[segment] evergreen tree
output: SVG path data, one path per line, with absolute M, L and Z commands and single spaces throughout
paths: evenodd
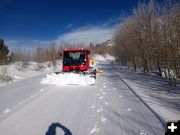
M 2 39 L 0 39 L 0 65 L 6 64 L 8 60 L 8 55 L 9 51 L 7 46 L 4 44 L 4 40 Z

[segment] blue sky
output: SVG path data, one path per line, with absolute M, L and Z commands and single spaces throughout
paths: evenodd
M 128 15 L 132 13 L 133 8 L 137 6 L 138 1 L 134 0 L 0 0 L 0 38 L 3 38 L 8 46 L 11 47 L 27 46 L 30 47 L 46 44 L 51 41 L 55 41 L 59 44 L 70 43 L 87 43 L 91 41 L 94 42 L 101 42 L 108 39 L 112 37 L 115 29 L 122 19 L 122 14 Z

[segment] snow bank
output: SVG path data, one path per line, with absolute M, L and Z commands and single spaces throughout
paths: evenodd
M 0 81 L 0 86 L 3 86 L 8 84 L 14 82 L 27 78 L 37 75 L 41 73 L 41 70 L 36 70 L 38 66 L 38 63 L 28 63 L 27 65 L 23 65 L 23 63 L 21 62 L 16 62 L 8 65 L 4 65 L 0 66 L 0 76 L 2 76 L 5 78 L 0 77 L 1 78 Z
M 112 61 L 116 60 L 115 59 L 115 57 L 110 55 L 106 53 L 105 56 L 106 59 Z
M 65 73 L 59 74 L 51 73 L 53 74 L 47 74 L 45 79 L 44 77 L 41 81 L 41 84 L 47 84 L 60 86 L 71 85 L 77 85 L 84 86 L 91 85 L 95 84 L 95 79 L 89 76 L 86 76 L 82 74 L 69 73 Z
M 175 121 L 179 119 L 180 119 L 180 96 L 180 92 L 178 91 L 180 86 L 177 85 L 177 87 L 170 86 L 168 83 L 158 76 L 156 76 L 153 74 L 148 74 L 150 75 L 144 74 L 140 71 L 136 72 L 133 72 L 126 67 L 116 65 L 117 73 L 138 95 L 139 96 L 157 113 L 166 121 Z
M 61 60 L 57 60 L 56 63 L 55 68 L 50 61 L 49 61 L 42 63 L 33 62 L 31 61 L 25 64 L 22 64 L 24 63 L 20 61 L 12 63 L 8 65 L 1 65 L 0 68 L 0 87 L 8 84 L 14 82 L 31 77 L 41 74 L 48 73 L 48 72 L 61 71 L 62 67 L 62 62 Z
M 114 61 L 115 59 L 116 58 L 106 53 L 105 55 L 99 55 L 97 54 L 92 57 L 97 61 L 103 61 L 104 62 L 108 60 L 110 61 Z
M 101 55 L 97 55 L 97 54 L 92 57 L 97 61 L 107 61 L 107 59 Z

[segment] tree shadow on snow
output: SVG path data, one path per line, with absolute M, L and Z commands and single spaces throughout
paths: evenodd
M 65 135 L 72 135 L 71 131 L 67 128 L 61 124 L 57 122 L 58 123 L 53 123 L 49 126 L 48 130 L 45 135 L 56 135 L 56 128 L 59 128 L 63 130 L 64 134 Z

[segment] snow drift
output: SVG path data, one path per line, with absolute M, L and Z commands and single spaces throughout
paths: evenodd
M 96 54 L 92 57 L 99 63 L 100 62 L 115 61 L 115 57 L 110 55 L 106 53 L 107 54 L 102 55 Z
M 62 65 L 62 60 L 57 60 L 55 66 L 53 66 L 52 62 L 48 61 L 41 63 L 30 61 L 27 63 L 26 63 L 19 61 L 12 63 L 8 65 L 0 65 L 0 87 L 3 86 L 7 85 L 11 83 L 15 82 L 28 78 L 42 74 L 52 72 L 59 71 L 61 69 Z
M 71 85 L 75 85 L 86 86 L 95 84 L 95 79 L 87 75 L 80 74 L 70 73 L 63 73 L 59 74 L 51 73 L 53 74 L 47 74 L 45 79 L 44 77 L 41 81 L 41 84 L 47 84 L 60 86 Z
M 101 55 L 96 54 L 92 57 L 98 62 L 101 61 L 99 62 L 103 62 L 107 61 L 107 59 Z

